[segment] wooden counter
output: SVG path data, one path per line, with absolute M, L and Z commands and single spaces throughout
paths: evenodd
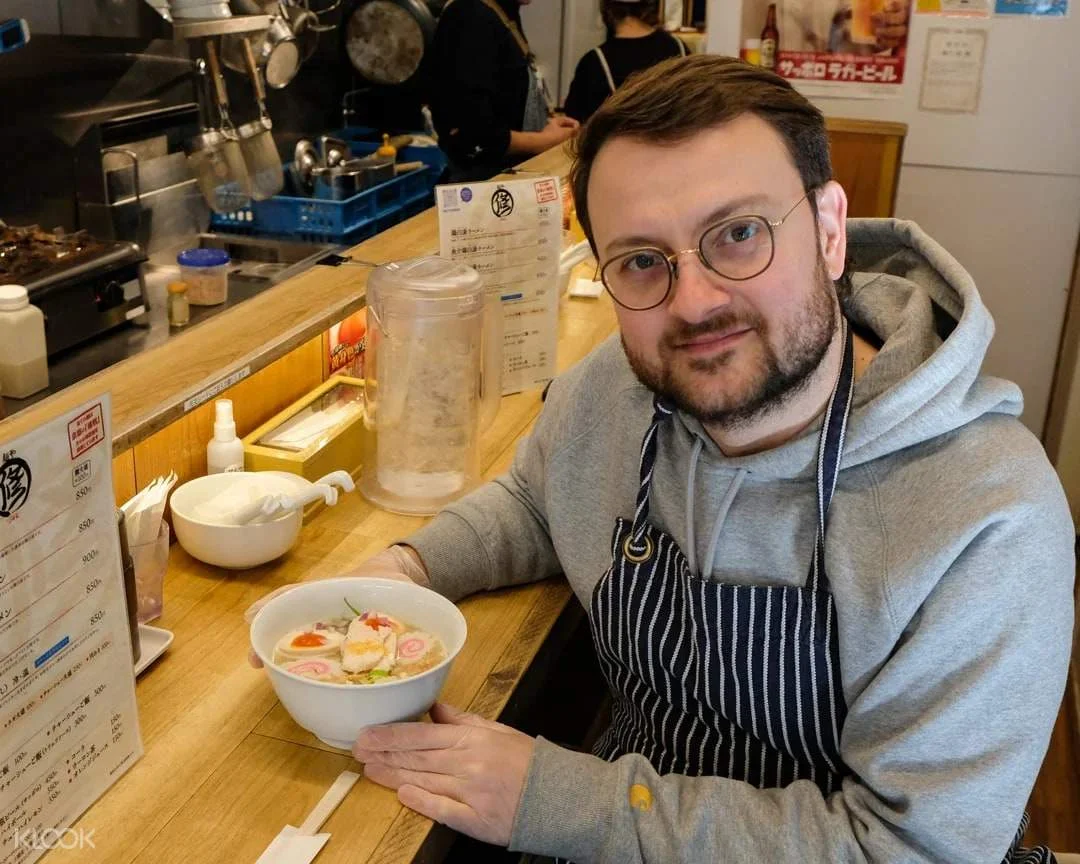
M 96 848 L 52 854 L 56 860 L 118 864 L 231 864 L 254 861 L 282 826 L 299 823 L 342 769 L 358 767 L 348 754 L 332 750 L 294 724 L 277 702 L 266 675 L 247 665 L 247 627 L 241 614 L 249 604 L 280 584 L 340 574 L 423 523 L 424 519 L 390 514 L 368 505 L 357 493 L 315 516 L 304 528 L 298 546 L 277 564 L 235 574 L 202 565 L 173 546 L 160 625 L 176 633 L 174 645 L 138 680 L 137 693 L 145 755 L 77 824 L 94 832 Z M 553 581 L 471 598 L 460 604 L 469 626 L 468 642 L 455 662 L 441 698 L 451 703 L 495 719 L 571 595 L 564 581 Z M 322 864 L 410 862 L 432 828 L 429 821 L 400 807 L 393 793 L 362 780 L 326 824 L 333 837 L 317 859 Z M 559 317 L 559 369 L 572 365 L 615 329 L 614 312 L 606 295 L 596 300 L 566 300 Z M 498 417 L 482 437 L 482 465 L 488 478 L 508 467 L 518 439 L 528 430 L 542 407 L 538 390 L 505 397 Z

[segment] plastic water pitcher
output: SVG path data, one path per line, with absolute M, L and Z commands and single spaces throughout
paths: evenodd
M 474 268 L 434 256 L 381 265 L 372 272 L 367 285 L 367 341 L 364 365 L 365 387 L 365 433 L 360 489 L 365 498 L 392 512 L 430 515 L 479 484 L 479 433 L 496 415 L 501 394 L 502 346 L 502 315 L 498 297 L 486 298 L 482 278 Z

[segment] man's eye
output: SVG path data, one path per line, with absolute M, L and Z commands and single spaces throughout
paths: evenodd
M 640 273 L 655 267 L 663 266 L 663 258 L 657 252 L 643 251 L 628 254 L 623 260 L 621 269 L 626 272 L 631 273 Z

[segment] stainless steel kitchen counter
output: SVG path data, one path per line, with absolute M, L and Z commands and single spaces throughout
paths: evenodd
M 9 417 L 48 397 L 114 365 L 165 343 L 183 338 L 205 321 L 239 305 L 275 285 L 312 267 L 317 260 L 339 247 L 218 234 L 203 234 L 186 245 L 199 245 L 227 249 L 232 257 L 226 302 L 215 306 L 191 306 L 190 323 L 182 328 L 170 328 L 167 316 L 167 283 L 180 278 L 178 265 L 145 265 L 144 277 L 149 309 L 147 313 L 101 336 L 51 358 L 49 364 L 50 387 L 25 399 L 0 398 L 3 417 Z

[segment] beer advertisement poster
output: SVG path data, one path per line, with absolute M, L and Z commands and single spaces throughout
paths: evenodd
M 777 0 L 743 0 L 742 36 L 744 45 L 749 41 L 760 45 L 760 56 L 766 65 L 773 63 L 776 72 L 791 81 L 805 94 L 854 98 L 894 98 L 900 96 L 904 78 L 913 0 Z M 768 50 L 775 43 L 775 56 Z

